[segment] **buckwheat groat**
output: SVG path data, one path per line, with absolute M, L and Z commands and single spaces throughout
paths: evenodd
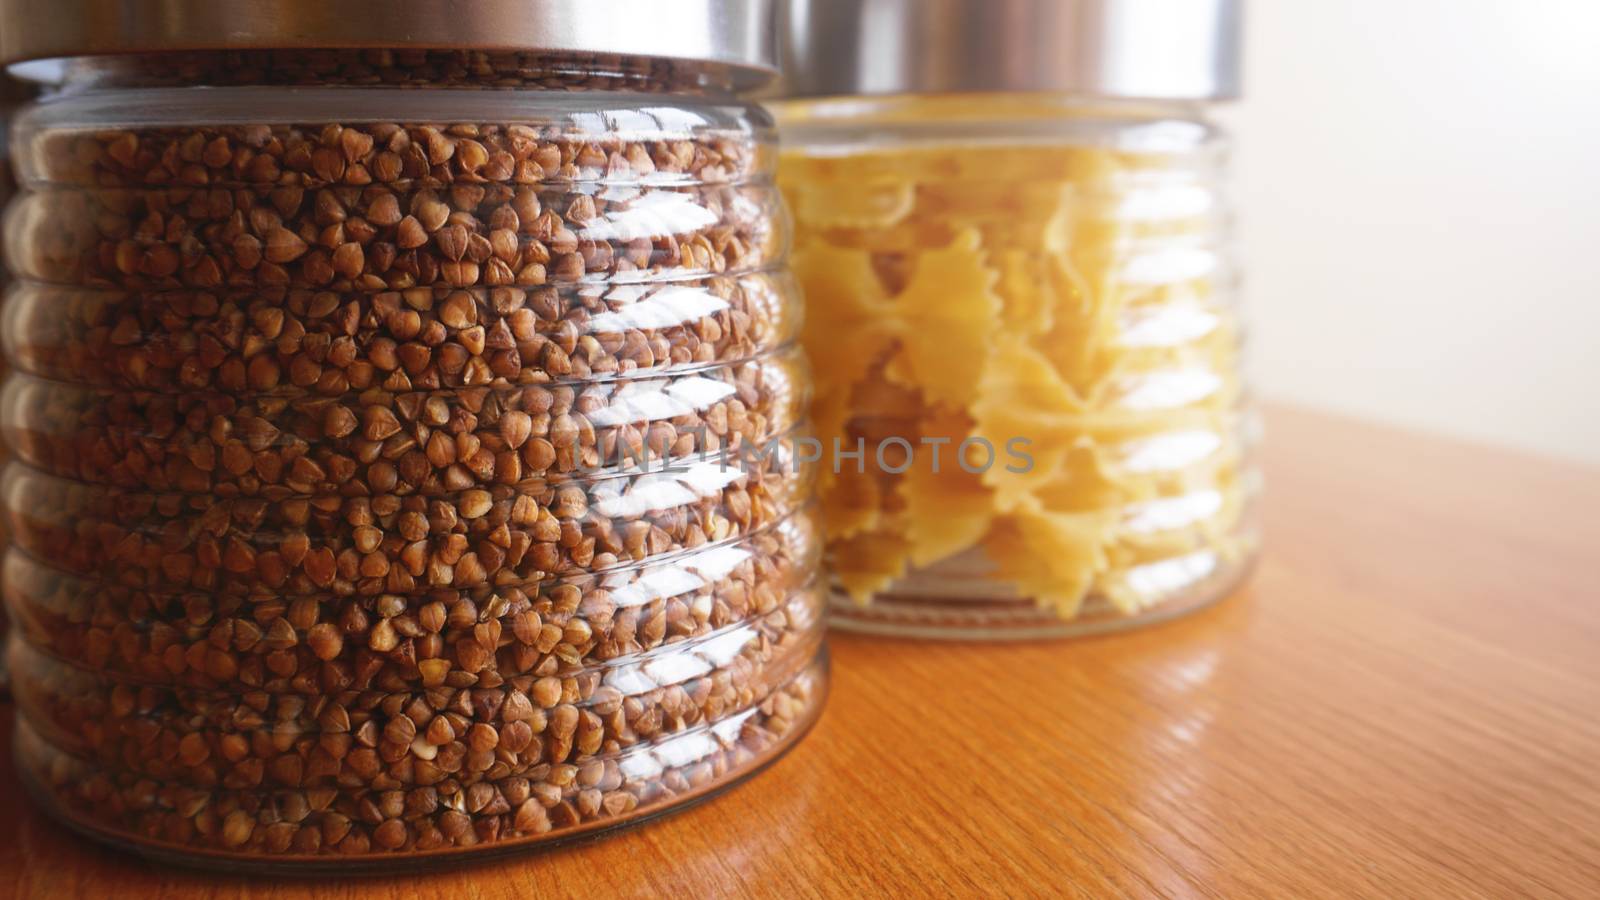
M 438 287 L 340 295 L 331 291 L 283 288 L 142 293 L 64 288 L 28 282 L 15 291 L 5 322 L 17 364 L 33 374 L 91 384 L 169 392 L 267 385 L 329 396 L 374 386 L 402 392 L 491 385 L 549 384 L 614 375 L 640 375 L 754 357 L 793 338 L 798 324 L 790 284 L 768 271 L 657 283 L 556 285 L 462 289 Z
M 9 122 L 18 105 L 35 93 L 34 87 L 24 82 L 0 75 L 0 205 L 9 204 L 16 190 L 16 184 L 11 164 Z M 5 691 L 8 680 L 5 662 L 4 638 L 8 625 L 4 604 L 0 604 L 0 695 Z M 9 293 L 11 278 L 4 266 L 0 264 L 0 290 Z M 4 522 L 0 520 L 0 547 L 9 541 L 9 532 Z M 10 448 L 0 440 L 0 465 L 10 458 Z M 9 369 L 5 360 L 0 357 L 0 377 Z M 5 298 L 0 294 L 0 302 Z
M 24 192 L 7 217 L 6 249 L 21 278 L 2 322 L 14 371 L 0 392 L 0 428 L 17 453 L 0 479 L 0 509 L 19 537 L 0 571 L 12 611 L 19 769 L 32 792 L 77 829 L 181 860 L 303 870 L 333 859 L 379 866 L 579 835 L 683 804 L 756 770 L 794 743 L 815 718 L 827 686 L 812 465 L 804 463 L 810 374 L 796 344 L 802 320 L 774 172 L 774 135 L 765 113 L 732 94 L 751 74 L 729 57 L 673 61 L 560 48 L 489 52 L 441 48 L 142 52 L 70 62 L 66 97 L 28 112 L 19 127 Z M 445 24 L 430 3 L 392 14 L 467 29 L 499 4 Z M 539 11 L 524 7 L 496 31 L 502 42 Z
M 803 364 L 789 348 L 732 364 L 705 363 L 671 375 L 625 375 L 549 384 L 390 392 L 377 388 L 328 396 L 289 386 L 266 393 L 201 390 L 173 393 L 94 388 L 23 376 L 11 380 L 0 400 L 11 413 L 4 431 L 22 459 L 39 468 L 91 483 L 267 499 L 310 492 L 353 497 L 435 495 L 547 479 L 594 478 L 617 467 L 661 468 L 668 460 L 752 450 L 794 429 L 802 419 L 805 395 Z
M 142 845 L 188 855 L 222 853 L 268 854 L 288 858 L 399 852 L 423 855 L 592 828 L 695 798 L 761 761 L 806 721 L 809 708 L 820 701 L 827 671 L 815 662 L 755 705 L 708 724 L 608 758 L 590 758 L 578 763 L 536 764 L 524 774 L 463 786 L 451 779 L 434 785 L 378 787 L 251 790 L 201 787 L 185 782 L 161 782 L 130 772 L 120 764 L 108 766 L 60 753 L 24 722 L 17 732 L 17 757 L 24 779 L 61 804 L 79 826 L 109 836 L 136 836 Z
M 310 695 L 218 692 L 138 686 L 90 674 L 21 646 L 14 664 L 16 700 L 37 732 L 66 753 L 155 778 L 234 788 L 433 784 L 450 777 L 463 784 L 525 773 L 530 767 L 587 757 L 604 758 L 719 719 L 752 704 L 796 675 L 816 656 L 820 588 L 802 588 L 772 611 L 653 650 L 589 666 L 547 666 L 551 674 L 513 674 L 498 686 L 454 687 L 442 682 L 410 691 L 338 690 Z M 418 662 L 425 675 L 433 662 L 446 672 L 451 660 L 438 657 Z M 467 660 L 464 648 L 457 646 L 456 664 Z M 494 753 L 503 746 L 518 756 Z
M 421 661 L 438 658 L 450 663 L 441 681 L 450 688 L 495 687 L 516 674 L 555 675 L 574 667 L 629 657 L 730 628 L 779 609 L 788 595 L 813 580 L 820 545 L 810 514 L 802 511 L 749 535 L 643 563 L 532 584 L 466 589 L 438 587 L 416 595 L 389 594 L 341 596 L 330 593 L 227 595 L 196 591 L 173 593 L 109 585 L 99 579 L 74 576 L 16 553 L 6 560 L 1 583 L 17 615 L 17 624 L 31 646 L 81 670 L 111 676 L 129 684 L 304 695 L 351 690 L 393 693 L 429 687 Z

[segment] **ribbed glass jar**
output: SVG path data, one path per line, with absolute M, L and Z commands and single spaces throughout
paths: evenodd
M 9 204 L 17 189 L 11 156 L 11 119 L 22 105 L 39 94 L 39 85 L 32 82 L 0 75 L 0 210 Z M 4 604 L 0 602 L 0 696 L 4 696 L 9 687 L 9 676 L 5 665 L 6 647 L 5 637 L 9 626 Z M 11 278 L 3 249 L 0 245 L 0 303 L 3 303 Z M 9 528 L 4 516 L 0 516 L 0 549 L 10 544 Z M 10 459 L 11 449 L 0 437 L 0 466 Z M 8 367 L 4 357 L 0 355 L 0 378 L 4 377 Z
M 73 62 L 63 95 L 23 112 L 13 131 L 23 192 L 6 218 L 6 248 L 19 277 L 4 311 L 6 351 L 14 369 L 0 396 L 0 423 L 17 456 L 0 480 L 0 503 L 18 538 L 0 573 L 15 626 L 10 664 L 17 703 L 17 767 L 31 790 L 57 816 L 102 839 L 182 861 L 298 871 L 376 867 L 524 847 L 634 821 L 708 794 L 762 768 L 806 732 L 825 696 L 820 543 L 808 503 L 814 474 L 793 449 L 805 429 L 810 377 L 794 343 L 801 318 L 774 179 L 775 139 L 767 113 L 734 97 L 722 68 L 626 57 L 420 50 L 153 53 Z
M 843 628 L 922 636 L 1003 638 L 1082 634 L 1168 617 L 1222 597 L 1247 569 L 1256 548 L 1254 426 L 1240 359 L 1241 339 L 1229 209 L 1223 189 L 1227 140 L 1196 103 L 1088 102 L 1046 92 L 799 99 L 776 105 L 786 144 L 779 177 L 796 221 L 794 268 L 808 296 L 805 342 L 818 382 L 812 413 L 824 450 L 821 497 L 836 594 L 832 620 Z

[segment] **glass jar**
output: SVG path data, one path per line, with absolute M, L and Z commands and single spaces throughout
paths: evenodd
M 326 21 L 312 4 L 290 4 L 302 17 L 263 22 L 247 3 L 195 3 L 159 21 L 129 2 L 122 47 L 106 48 L 77 4 L 12 57 L 71 56 L 61 94 L 22 113 L 13 134 L 23 192 L 8 214 L 4 241 L 19 278 L 4 309 L 5 350 L 14 370 L 0 394 L 0 425 L 17 456 L 0 478 L 0 502 L 17 538 L 0 571 L 11 614 L 17 770 L 51 813 L 94 837 L 183 862 L 301 872 L 460 858 L 584 835 L 670 810 L 739 781 L 790 748 L 816 718 L 826 690 L 820 543 L 809 504 L 815 472 L 794 449 L 805 433 L 810 377 L 794 342 L 801 317 L 773 175 L 776 142 L 768 115 L 736 95 L 771 72 L 765 2 L 690 2 L 668 21 L 648 2 L 488 4 L 464 17 L 422 0 L 386 4 L 381 21 Z
M 831 620 L 842 628 L 920 636 L 996 638 L 1083 634 L 1166 618 L 1220 598 L 1241 579 L 1255 552 L 1253 418 L 1241 370 L 1237 283 L 1224 181 L 1227 141 L 1203 103 L 1235 93 L 1237 9 L 1228 0 L 1140 3 L 1119 0 L 808 3 L 796 2 L 787 40 L 786 100 L 774 106 L 786 141 L 779 176 L 795 220 L 794 268 L 809 302 L 804 339 L 817 379 L 812 415 L 824 448 L 821 499 L 836 594 Z
M 9 121 L 19 97 L 19 86 L 23 83 L 0 75 L 0 204 L 8 203 L 15 191 L 15 182 L 11 166 L 9 148 Z M 6 691 L 9 681 L 4 665 L 5 657 L 4 641 L 8 626 L 4 604 L 0 602 L 0 696 Z M 0 292 L 10 280 L 0 256 Z M 0 520 L 0 547 L 10 542 L 4 522 Z M 9 448 L 0 441 L 0 465 L 9 459 Z M 7 369 L 4 360 L 0 358 L 0 378 Z
M 10 78 L 0 72 L 0 208 L 9 203 L 16 189 L 10 154 L 10 121 L 18 107 L 37 94 L 37 87 L 32 81 Z M 9 681 L 5 665 L 5 637 L 8 625 L 4 604 L 0 602 L 0 697 L 4 697 Z M 4 298 L 4 292 L 11 279 L 0 247 L 0 303 Z M 4 517 L 0 517 L 0 549 L 9 544 L 9 533 Z M 11 457 L 9 447 L 0 439 L 0 467 Z M 4 377 L 7 367 L 4 357 L 0 355 L 0 378 Z M 48 80 L 50 72 L 41 72 L 42 80 Z

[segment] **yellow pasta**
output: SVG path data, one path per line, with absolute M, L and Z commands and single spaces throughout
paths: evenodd
M 812 242 L 794 253 L 793 269 L 797 277 L 818 297 L 829 298 L 827 302 L 818 302 L 809 309 L 802 336 L 815 376 L 818 394 L 851 386 L 860 381 L 875 361 L 892 346 L 894 323 L 872 270 L 870 254 L 862 250 Z
M 785 152 L 779 176 L 795 215 L 796 267 L 808 300 L 805 344 L 817 372 L 813 418 L 824 446 L 864 447 L 865 472 L 826 456 L 821 487 L 831 565 L 841 589 L 860 603 L 891 587 L 896 597 L 937 586 L 946 565 L 952 582 L 970 577 L 979 552 L 996 597 L 1023 595 L 1062 620 L 1087 614 L 1092 602 L 1129 616 L 1147 610 L 1186 582 L 1239 559 L 1247 543 L 1239 531 L 1251 488 L 1242 450 L 1236 329 L 1208 179 L 1182 154 L 1035 140 L 1014 145 L 917 143 L 811 157 L 802 145 Z M 985 117 L 981 103 L 943 100 L 933 105 L 948 119 Z M 1047 118 L 1060 110 L 1006 99 L 1013 118 Z M 885 107 L 886 122 L 913 116 L 919 100 Z M 960 466 L 974 455 L 989 465 Z
M 861 532 L 846 540 L 837 542 L 830 550 L 835 577 L 850 597 L 862 601 L 889 586 L 906 573 L 910 554 L 910 542 L 891 530 Z
M 962 442 L 972 434 L 972 422 L 963 415 L 946 413 L 928 417 L 909 468 L 898 479 L 898 489 L 905 505 L 912 564 L 919 566 L 928 566 L 977 544 L 989 530 L 996 512 L 993 493 L 981 475 L 962 467 L 959 453 Z
M 915 188 L 908 182 L 897 179 L 883 179 L 853 186 L 850 190 L 833 190 L 800 188 L 791 192 L 788 198 L 793 214 L 821 227 L 862 228 L 873 229 L 891 226 L 903 219 L 913 208 Z
M 922 253 L 911 280 L 895 298 L 889 313 L 901 338 L 898 350 L 898 380 L 903 384 L 920 388 L 930 402 L 960 409 L 975 400 L 978 380 L 990 352 L 1001 301 L 992 288 L 996 279 L 981 254 L 979 238 L 974 230 L 963 230 L 948 247 Z

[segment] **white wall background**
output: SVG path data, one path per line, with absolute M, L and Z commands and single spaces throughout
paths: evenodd
M 1253 0 L 1247 9 L 1247 100 L 1227 116 L 1239 136 L 1237 167 L 1255 371 L 1266 397 L 1600 464 L 1600 0 Z

